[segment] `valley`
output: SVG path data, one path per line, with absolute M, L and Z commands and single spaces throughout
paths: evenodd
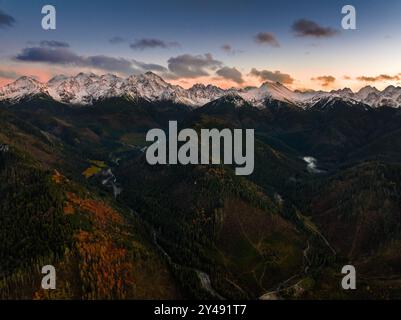
M 385 106 L 368 105 L 349 98 L 322 98 L 307 106 L 301 101 L 276 100 L 279 94 L 269 90 L 256 104 L 254 97 L 262 97 L 261 90 L 239 94 L 196 96 L 201 106 L 149 89 L 167 85 L 151 74 L 130 80 L 139 96 L 111 95 L 99 100 L 88 98 L 87 94 L 75 95 L 81 104 L 69 103 L 78 100 L 54 99 L 47 88 L 39 90 L 36 82 L 28 82 L 23 88 L 9 87 L 1 91 L 13 98 L 0 102 L 0 205 L 1 239 L 0 294 L 1 298 L 36 299 L 122 299 L 126 298 L 165 299 L 189 298 L 208 299 L 324 299 L 401 298 L 401 287 L 398 283 L 401 235 L 401 185 L 400 110 L 393 105 Z M 145 160 L 146 132 L 154 128 L 168 130 L 169 121 L 177 121 L 178 129 L 191 128 L 197 133 L 204 128 L 255 129 L 255 155 L 254 172 L 248 176 L 236 176 L 234 165 L 149 165 Z M 37 286 L 41 274 L 36 272 L 41 264 L 54 264 L 59 271 L 60 290 L 50 295 Z M 358 271 L 358 290 L 354 292 L 341 290 L 341 267 L 346 264 L 354 264 Z M 93 76 L 80 75 L 76 80 L 84 79 L 89 93 Z M 59 78 L 52 81 L 61 84 L 72 79 Z M 280 87 L 281 98 L 290 94 Z

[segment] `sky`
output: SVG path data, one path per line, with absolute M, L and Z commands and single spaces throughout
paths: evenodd
M 401 85 L 401 0 L 351 0 L 347 2 L 335 0 L 326 1 L 308 0 L 301 1 L 289 0 L 151 0 L 141 1 L 129 0 L 98 1 L 58 0 L 0 0 L 0 85 L 8 84 L 23 75 L 34 76 L 43 82 L 58 74 L 74 75 L 80 72 L 109 73 L 125 76 L 151 71 L 157 73 L 167 81 L 187 88 L 196 83 L 213 84 L 226 88 L 231 87 L 257 86 L 266 81 L 278 81 L 292 89 L 307 90 L 330 90 L 348 87 L 355 91 L 368 84 L 382 89 L 389 85 Z M 356 30 L 346 30 L 341 27 L 342 7 L 349 4 L 356 8 Z M 44 30 L 41 25 L 43 15 L 40 10 L 49 3 L 56 8 L 56 30 Z

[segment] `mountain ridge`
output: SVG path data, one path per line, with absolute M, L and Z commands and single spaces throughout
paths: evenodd
M 188 105 L 195 108 L 203 106 L 226 95 L 238 95 L 248 103 L 259 108 L 264 108 L 268 102 L 277 101 L 294 105 L 306 109 L 316 106 L 321 100 L 331 100 L 342 101 L 350 105 L 361 104 L 374 108 L 385 106 L 397 108 L 401 107 L 401 87 L 389 86 L 381 91 L 371 86 L 366 86 L 355 92 L 348 88 L 333 90 L 329 92 L 321 91 L 311 91 L 303 92 L 290 89 L 278 82 L 265 82 L 259 87 L 252 87 L 223 89 L 213 85 L 196 84 L 188 89 L 166 82 L 163 78 L 152 72 L 129 76 L 125 79 L 112 74 L 97 75 L 93 73 L 85 73 L 81 72 L 74 76 L 59 75 L 52 78 L 47 82 L 41 82 L 32 77 L 24 76 L 19 78 L 15 81 L 0 88 L 0 101 L 12 103 L 41 94 L 46 95 L 59 102 L 72 105 L 91 105 L 100 100 L 118 97 L 127 97 L 134 100 L 141 98 L 151 102 L 158 101 L 170 101 L 180 104 Z

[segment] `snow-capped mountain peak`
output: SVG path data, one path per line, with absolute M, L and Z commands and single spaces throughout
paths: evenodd
M 217 99 L 227 94 L 227 91 L 218 87 L 213 85 L 196 84 L 187 90 L 188 94 L 188 98 L 195 103 L 199 105 L 203 105 L 209 102 Z
M 263 106 L 267 102 L 272 100 L 276 100 L 288 103 L 298 103 L 303 99 L 299 93 L 292 91 L 279 82 L 264 82 L 259 88 L 251 87 L 243 89 L 239 91 L 241 97 L 248 101 L 257 106 Z
M 0 89 L 0 100 L 8 100 L 13 102 L 22 99 L 40 94 L 48 94 L 47 85 L 40 82 L 32 77 L 24 76 L 17 79 L 16 81 L 5 86 Z
M 352 96 L 354 95 L 353 91 L 349 88 L 345 88 L 337 90 L 332 90 L 330 93 L 334 95 L 343 96 Z
M 65 75 L 57 75 L 55 76 L 48 81 L 49 86 L 50 85 L 52 84 L 61 83 L 63 81 L 67 80 L 69 77 Z
M 366 99 L 369 95 L 373 93 L 375 94 L 379 94 L 381 92 L 375 87 L 370 86 L 366 86 L 362 88 L 355 94 L 359 99 L 363 100 Z
M 219 108 L 222 106 L 220 105 L 230 106 L 236 108 L 241 108 L 247 106 L 251 106 L 246 100 L 242 98 L 240 94 L 238 92 L 230 91 L 224 95 L 206 104 L 205 107 L 210 108 Z

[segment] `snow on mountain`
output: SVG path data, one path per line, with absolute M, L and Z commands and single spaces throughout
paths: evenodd
M 209 102 L 217 99 L 225 95 L 229 92 L 229 90 L 225 90 L 218 87 L 217 86 L 209 85 L 206 86 L 202 84 L 196 84 L 187 90 L 188 94 L 188 98 L 192 101 L 197 105 L 203 105 Z
M 401 106 L 401 87 L 388 86 L 385 90 L 381 91 L 374 87 L 370 86 L 366 86 L 355 93 L 350 92 L 345 96 L 375 108 L 384 106 L 393 107 L 397 108 Z M 341 97 L 345 97 L 344 95 L 340 95 Z
M 331 110 L 336 109 L 340 106 L 345 107 L 349 107 L 358 108 L 366 111 L 370 109 L 370 107 L 364 103 L 348 97 L 342 97 L 338 95 L 331 95 L 327 94 L 327 95 L 312 99 L 308 101 L 310 103 L 306 107 L 306 109 L 323 110 Z
M 101 99 L 115 97 L 121 95 L 121 86 L 123 82 L 123 79 L 115 75 L 111 74 L 105 74 L 107 75 L 103 75 L 98 79 L 97 84 L 96 93 L 93 94 L 93 100 L 99 100 Z
M 188 94 L 186 90 L 179 86 L 172 85 L 166 82 L 159 76 L 151 72 L 148 72 L 144 74 L 131 76 L 123 81 L 120 88 L 120 95 L 125 95 L 135 99 L 139 97 L 151 101 L 171 101 L 184 104 L 195 105 L 188 97 Z
M 380 94 L 380 91 L 376 88 L 371 86 L 367 86 L 362 88 L 354 95 L 359 99 L 361 100 L 365 100 L 367 99 L 369 95 L 373 94 L 378 95 Z
M 372 101 L 372 106 L 377 107 L 383 106 L 396 107 L 400 107 L 401 105 L 401 87 L 389 86 L 388 87 L 376 96 L 377 95 L 374 96 L 370 93 L 369 97 Z M 376 101 L 373 101 L 374 98 L 377 98 Z
M 237 92 L 230 90 L 232 91 L 228 92 L 220 97 L 211 101 L 204 105 L 210 108 L 216 107 L 220 107 L 222 104 L 227 105 L 231 105 L 235 107 L 235 108 L 239 108 L 247 106 L 251 106 L 251 104 L 247 101 Z
M 151 72 L 138 75 L 133 75 L 123 79 L 111 74 L 99 76 L 92 73 L 80 73 L 75 76 L 69 77 L 62 75 L 54 77 L 46 83 L 41 83 L 32 78 L 24 77 L 0 89 L 0 100 L 17 101 L 23 97 L 30 97 L 40 93 L 46 94 L 58 101 L 65 103 L 79 105 L 89 105 L 99 100 L 112 97 L 128 97 L 134 100 L 140 98 L 151 101 L 171 101 L 193 106 L 201 106 L 224 95 L 229 91 L 210 85 L 196 85 L 187 90 L 179 86 L 168 83 L 159 76 Z
M 51 97 L 58 101 L 74 104 L 89 104 L 93 102 L 95 96 L 99 94 L 98 90 L 100 77 L 92 73 L 80 73 L 74 77 L 66 78 L 61 76 L 51 79 L 47 84 L 49 91 Z M 108 84 L 106 84 L 105 88 L 108 88 Z
M 257 88 L 249 88 L 243 89 L 239 91 L 240 96 L 254 105 L 259 106 L 263 106 L 266 101 L 276 100 L 289 103 L 296 104 L 303 100 L 302 94 L 292 91 L 280 83 L 276 82 L 277 83 L 269 82 L 264 82 L 261 87 Z
M 349 88 L 343 88 L 345 89 L 333 90 L 329 93 L 332 95 L 343 97 L 352 98 L 354 95 L 353 91 Z
M 330 92 L 323 92 L 309 93 L 309 98 L 303 99 L 301 105 L 307 108 L 309 108 L 321 101 L 320 105 L 322 105 L 330 100 L 342 101 L 349 105 L 353 105 L 357 104 L 366 105 L 375 108 L 385 106 L 398 108 L 401 107 L 401 87 L 388 86 L 385 90 L 381 91 L 374 87 L 367 86 L 360 89 L 358 92 L 354 93 L 351 89 L 347 88 L 339 90 L 334 90 Z
M 278 82 L 265 82 L 259 87 L 250 87 L 239 89 L 224 89 L 211 85 L 197 84 L 188 89 L 168 83 L 159 76 L 151 72 L 130 76 L 124 79 L 112 74 L 99 76 L 93 73 L 81 73 L 71 77 L 63 75 L 56 76 L 46 83 L 42 83 L 31 77 L 21 77 L 12 83 L 0 88 L 0 101 L 18 102 L 19 100 L 29 98 L 39 94 L 47 95 L 60 102 L 77 105 L 90 105 L 99 100 L 114 97 L 127 97 L 134 100 L 141 98 L 150 101 L 170 101 L 195 107 L 199 107 L 227 95 L 237 95 L 253 106 L 262 108 L 271 102 L 278 101 L 299 106 L 306 109 L 316 106 L 323 106 L 327 107 L 340 100 L 349 105 L 364 104 L 373 107 L 389 106 L 394 107 L 401 107 L 401 87 L 390 86 L 382 91 L 370 86 L 364 87 L 355 93 L 349 88 L 328 92 L 320 91 L 311 91 L 307 92 L 293 91 Z
M 18 79 L 14 82 L 7 85 L 1 88 L 0 89 L 0 101 L 5 100 L 12 102 L 16 102 L 27 97 L 42 94 L 49 95 L 47 85 L 42 83 L 38 81 L 32 77 L 23 76 Z

